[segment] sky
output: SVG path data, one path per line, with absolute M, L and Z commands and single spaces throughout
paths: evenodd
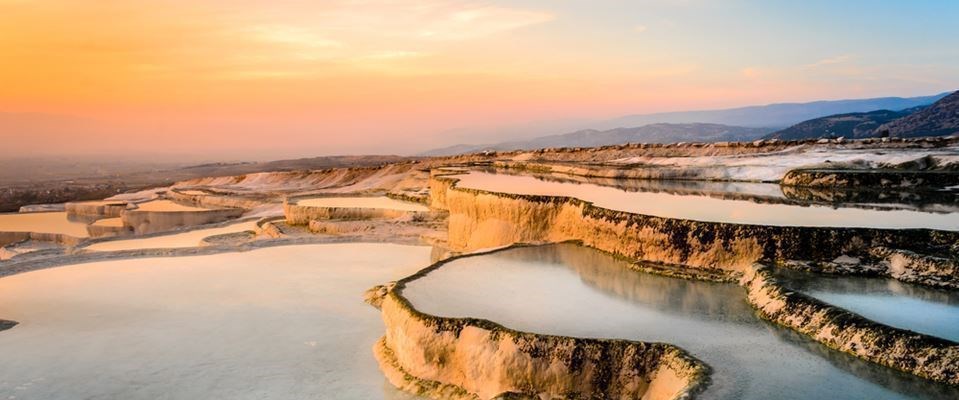
M 111 154 L 258 160 L 336 154 L 407 154 L 457 143 L 484 143 L 554 132 L 621 115 L 829 99 L 927 95 L 959 89 L 959 1 L 924 1 L 554 0 L 333 0 L 311 1 L 191 0 L 0 0 L 0 154 Z

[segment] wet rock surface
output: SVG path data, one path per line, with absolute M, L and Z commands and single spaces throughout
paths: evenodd
M 399 281 L 383 295 L 384 287 L 373 288 L 373 298 L 379 298 L 387 333 L 383 340 L 373 348 L 389 380 L 402 389 L 431 398 L 630 398 L 671 399 L 689 397 L 706 382 L 708 367 L 672 345 L 619 340 L 584 339 L 514 331 L 487 320 L 468 318 L 443 318 L 419 312 L 401 295 L 405 284 L 441 267 L 446 262 L 439 262 L 417 274 Z
M 840 308 L 832 306 L 800 293 L 789 291 L 778 282 L 771 271 L 761 266 L 748 271 L 741 283 L 747 289 L 749 302 L 754 305 L 762 316 L 807 335 L 830 347 L 876 363 L 911 373 L 929 379 L 954 385 L 959 384 L 959 343 L 880 324 Z
M 892 170 L 866 170 L 799 169 L 789 171 L 782 180 L 782 185 L 793 186 L 816 187 L 840 187 L 903 188 L 914 188 L 939 189 L 959 185 L 959 171 L 914 171 Z
M 5 330 L 10 329 L 17 325 L 18 323 L 14 321 L 12 321 L 0 319 L 0 331 L 4 331 Z

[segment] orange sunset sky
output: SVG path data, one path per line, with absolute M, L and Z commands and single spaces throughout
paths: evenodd
M 142 153 L 218 158 L 264 159 L 350 153 L 411 153 L 457 143 L 478 143 L 564 132 L 595 120 L 631 114 L 824 99 L 928 95 L 959 88 L 959 48 L 951 40 L 959 36 L 959 6 L 951 2 L 874 2 L 680 1 L 592 1 L 328 0 L 324 1 L 38 0 L 0 0 L 0 131 L 5 155 Z

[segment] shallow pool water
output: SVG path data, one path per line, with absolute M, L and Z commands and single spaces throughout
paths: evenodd
M 198 211 L 208 211 L 209 209 L 177 203 L 169 200 L 153 200 L 147 202 L 138 204 L 136 210 L 141 211 L 166 212 L 175 212 Z
M 885 210 L 856 208 L 836 208 L 824 205 L 810 205 L 759 203 L 747 200 L 723 199 L 702 195 L 670 193 L 666 191 L 630 191 L 603 185 L 541 179 L 531 176 L 472 171 L 467 174 L 453 176 L 460 179 L 458 186 L 495 192 L 534 195 L 567 196 L 589 201 L 597 206 L 609 209 L 647 215 L 703 221 L 746 224 L 788 226 L 894 228 L 926 228 L 959 231 L 959 212 L 935 213 L 902 209 Z
M 869 278 L 850 276 L 836 276 L 783 269 L 778 269 L 776 273 L 786 286 L 833 305 L 841 307 L 871 319 L 888 325 L 923 333 L 959 342 L 959 292 L 924 287 L 886 278 Z
M 713 382 L 701 397 L 710 399 L 856 399 L 957 398 L 959 389 L 933 383 L 833 351 L 793 332 L 758 319 L 745 300 L 744 289 L 732 284 L 718 284 L 663 277 L 629 270 L 628 264 L 598 251 L 573 245 L 564 244 L 512 249 L 481 256 L 457 259 L 407 285 L 404 294 L 421 311 L 439 316 L 485 318 L 522 331 L 584 337 L 617 338 L 670 343 L 680 346 L 713 367 Z
M 368 208 L 426 212 L 428 208 L 420 204 L 392 199 L 384 196 L 378 197 L 322 197 L 303 199 L 296 202 L 296 204 L 301 206 L 324 207 Z
M 36 212 L 34 213 L 8 213 L 0 214 L 0 232 L 30 232 L 63 234 L 79 238 L 83 238 L 88 236 L 86 224 L 82 222 L 70 221 L 66 212 Z
M 247 231 L 256 229 L 256 221 L 244 221 L 214 228 L 198 229 L 185 232 L 144 238 L 139 238 L 105 241 L 89 245 L 84 249 L 95 251 L 112 251 L 142 249 L 177 248 L 198 247 L 204 238 L 217 235 Z
M 378 311 L 363 302 L 363 292 L 371 286 L 406 276 L 429 263 L 431 247 L 383 244 L 330 244 L 275 247 L 246 252 L 187 257 L 153 258 L 98 262 L 30 272 L 0 279 L 0 318 L 21 322 L 14 328 L 0 333 L 0 399 L 388 399 L 409 398 L 391 387 L 378 369 L 371 348 L 384 331 Z

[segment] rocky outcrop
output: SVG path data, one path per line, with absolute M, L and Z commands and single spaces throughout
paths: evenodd
M 414 211 L 384 208 L 348 207 L 335 207 L 300 205 L 298 201 L 305 198 L 315 198 L 316 196 L 290 197 L 284 201 L 284 214 L 289 225 L 306 225 L 315 220 L 358 220 L 381 219 L 390 219 L 406 217 L 425 218 L 428 212 L 424 211 Z
M 936 381 L 959 385 L 959 343 L 933 337 L 876 323 L 858 315 L 837 307 L 832 306 L 797 292 L 789 291 L 778 283 L 771 272 L 760 265 L 748 269 L 741 282 L 747 291 L 749 301 L 763 317 L 802 333 L 830 347 L 885 366 L 890 367 Z
M 194 211 L 149 211 L 133 209 L 124 211 L 121 216 L 124 226 L 131 228 L 135 234 L 144 234 L 172 230 L 177 228 L 221 222 L 240 217 L 244 214 L 244 209 L 232 208 L 214 209 Z
M 959 171 L 919 171 L 897 170 L 870 170 L 797 169 L 787 172 L 781 183 L 785 186 L 859 188 L 867 187 L 874 188 L 941 188 L 959 185 Z
M 77 245 L 85 239 L 64 234 L 32 232 L 4 232 L 0 231 L 0 246 L 4 246 L 13 243 L 29 240 L 57 243 L 72 247 Z
M 930 190 L 926 188 L 884 188 L 850 187 L 828 186 L 824 187 L 792 186 L 780 186 L 782 194 L 792 202 L 799 202 L 807 204 L 833 204 L 845 207 L 869 208 L 874 209 L 881 208 L 914 209 L 932 212 L 955 212 L 959 206 L 959 198 L 954 191 L 937 188 Z
M 664 157 L 689 158 L 702 157 L 720 157 L 754 155 L 759 156 L 768 155 L 777 156 L 801 147 L 819 150 L 837 149 L 848 150 L 862 149 L 888 151 L 911 149 L 932 149 L 956 146 L 959 142 L 959 138 L 951 137 L 936 137 L 932 138 L 910 139 L 894 138 L 851 140 L 800 140 L 792 141 L 770 140 L 759 140 L 751 142 L 649 144 L 637 143 L 633 144 L 584 148 L 551 148 L 532 151 L 488 152 L 452 157 L 442 160 L 443 164 L 503 161 L 549 163 L 577 163 L 583 165 L 608 163 L 616 160 L 631 159 L 654 159 Z
M 128 227 L 122 225 L 122 223 L 118 225 L 106 224 L 95 224 L 88 225 L 86 228 L 90 237 L 98 238 L 99 237 L 106 237 L 122 235 L 132 233 L 132 230 Z
M 10 329 L 17 325 L 18 323 L 14 321 L 12 321 L 0 319 L 0 331 L 2 331 Z
M 266 218 L 262 218 L 255 223 L 260 233 L 271 238 L 280 238 L 284 236 L 283 232 L 275 223 L 280 221 L 284 221 L 286 217 L 270 217 Z
M 517 243 L 557 242 L 574 240 L 595 248 L 632 259 L 709 269 L 719 269 L 738 272 L 758 261 L 799 260 L 832 260 L 843 255 L 867 254 L 870 249 L 881 246 L 924 251 L 932 247 L 947 247 L 959 241 L 959 233 L 919 229 L 892 230 L 859 228 L 834 228 L 748 225 L 694 221 L 634 214 L 602 208 L 578 199 L 563 197 L 505 194 L 455 187 L 455 178 L 435 176 L 431 185 L 434 207 L 449 209 L 449 241 L 451 249 L 461 251 L 501 246 Z
M 573 163 L 567 164 L 561 164 L 545 162 L 500 162 L 492 163 L 496 168 L 506 168 L 528 172 L 549 173 L 556 173 L 595 178 L 616 179 L 669 180 L 699 180 L 722 179 L 725 174 L 725 167 L 699 167 L 685 166 L 681 167 L 659 166 L 652 168 L 639 168 L 627 165 L 605 165 L 597 166 L 581 165 Z
M 959 262 L 954 258 L 950 258 L 917 253 L 912 251 L 882 247 L 878 247 L 871 250 L 871 255 L 880 260 L 879 264 L 883 269 L 886 275 L 901 281 L 921 284 L 931 286 L 955 289 L 959 289 Z
M 586 339 L 535 334 L 511 330 L 486 320 L 467 318 L 443 318 L 418 312 L 402 295 L 403 285 L 444 264 L 440 262 L 418 274 L 400 281 L 391 289 L 378 288 L 374 293 L 382 293 L 381 310 L 386 329 L 385 337 L 373 347 L 385 375 L 395 386 L 419 395 L 439 399 L 455 398 L 464 399 L 520 398 L 665 399 L 685 398 L 704 386 L 709 368 L 673 345 L 619 340 Z
M 173 200 L 210 208 L 240 208 L 248 210 L 265 204 L 269 204 L 272 201 L 269 196 L 259 194 L 255 195 L 249 194 L 244 195 L 238 194 L 227 194 L 211 191 L 203 191 L 205 194 L 190 194 L 191 191 L 179 188 L 174 188 L 167 192 L 167 197 Z
M 65 209 L 68 214 L 73 215 L 79 215 L 96 216 L 100 218 L 110 218 L 119 217 L 122 212 L 127 209 L 129 203 L 121 201 L 114 202 L 102 201 L 91 201 L 89 202 L 69 202 L 65 204 Z
M 400 192 L 422 188 L 428 176 L 428 172 L 418 169 L 422 166 L 415 163 L 398 163 L 374 167 L 342 168 L 296 171 L 285 171 L 254 173 L 242 175 L 201 178 L 178 182 L 175 187 L 193 187 L 222 188 L 232 191 L 253 191 L 263 193 L 289 193 L 311 191 L 334 193 L 360 192 L 378 190 Z

